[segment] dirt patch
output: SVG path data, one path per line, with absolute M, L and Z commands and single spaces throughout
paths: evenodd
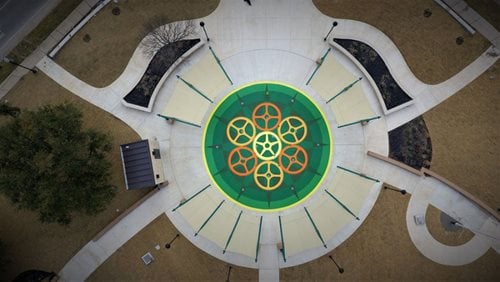
M 367 23 L 376 27 L 386 34 L 395 44 L 399 49 L 413 73 L 424 82 L 434 84 L 441 82 L 451 77 L 473 61 L 491 45 L 483 36 L 478 33 L 471 35 L 442 8 L 432 0 L 403 0 L 399 1 L 387 0 L 374 1 L 370 0 L 353 1 L 349 0 L 313 0 L 313 2 L 320 11 L 329 16 L 341 18 L 358 20 Z M 456 44 L 456 37 L 463 37 L 465 42 L 461 45 Z M 425 17 L 424 12 L 428 8 L 433 14 L 429 17 Z
M 205 253 L 192 244 L 185 238 L 181 236 L 172 243 L 171 248 L 167 250 L 164 245 L 177 235 L 177 231 L 165 214 L 162 214 L 121 247 L 89 277 L 88 281 L 225 281 L 227 276 L 228 268 L 227 264 Z M 243 268 L 233 266 L 230 276 L 230 281 L 258 281 L 258 271 L 254 269 Z M 141 256 L 148 252 L 153 255 L 154 261 L 147 267 L 141 260 Z M 156 245 L 160 246 L 159 250 L 154 249 Z
M 344 274 L 339 273 L 331 260 L 326 256 L 300 266 L 283 269 L 279 272 L 281 281 L 336 281 L 340 280 L 351 281 L 406 281 L 410 280 L 427 281 L 449 281 L 466 280 L 497 281 L 500 277 L 498 269 L 498 255 L 493 250 L 489 250 L 486 254 L 474 262 L 465 266 L 455 267 L 440 265 L 425 257 L 416 249 L 408 234 L 406 223 L 406 210 L 410 198 L 410 194 L 402 195 L 394 191 L 382 190 L 380 196 L 370 214 L 361 227 L 346 241 L 331 253 L 333 257 L 345 270 Z
M 209 14 L 218 6 L 219 0 L 194 0 L 190 1 L 178 0 L 163 1 L 159 0 L 149 1 L 121 1 L 117 4 L 112 3 L 108 5 L 87 23 L 59 53 L 56 57 L 56 62 L 60 64 L 66 69 L 77 77 L 86 82 L 97 87 L 103 87 L 109 85 L 121 74 L 137 46 L 146 34 L 145 27 L 150 20 L 156 18 L 167 18 L 166 23 L 182 20 L 199 18 Z M 84 44 L 82 42 L 84 35 L 88 33 L 92 40 Z M 112 10 L 116 7 L 120 7 L 120 15 L 113 15 Z
M 497 121 L 500 110 L 500 61 L 470 84 L 435 108 L 423 115 L 432 138 L 433 154 L 431 169 L 441 175 L 450 180 L 480 199 L 495 210 L 500 207 L 500 195 L 498 188 L 500 181 L 500 149 L 499 145 L 500 139 L 500 132 Z
M 117 194 L 106 210 L 94 217 L 75 215 L 71 224 L 66 227 L 53 224 L 41 224 L 34 212 L 16 210 L 5 197 L 0 196 L 0 239 L 5 242 L 11 262 L 7 271 L 2 276 L 1 280 L 5 279 L 9 281 L 19 273 L 28 269 L 39 269 L 49 271 L 59 271 L 70 258 L 96 234 L 123 211 L 143 196 L 148 191 L 126 191 L 123 176 L 119 148 L 119 144 L 127 143 L 141 139 L 131 128 L 121 121 L 67 91 L 40 72 L 35 75 L 26 75 L 9 93 L 5 98 L 12 105 L 24 109 L 34 109 L 43 105 L 70 102 L 75 104 L 83 111 L 84 126 L 106 132 L 113 137 L 113 148 L 108 158 L 112 164 L 112 182 L 117 188 Z

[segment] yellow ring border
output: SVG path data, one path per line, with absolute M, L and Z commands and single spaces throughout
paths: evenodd
M 280 82 L 264 80 L 245 84 L 233 90 L 229 93 L 220 101 L 218 103 L 212 111 L 204 125 L 202 141 L 202 151 L 204 166 L 208 173 L 210 179 L 221 193 L 232 202 L 237 205 L 253 211 L 268 213 L 277 212 L 292 208 L 302 203 L 310 197 L 321 185 L 329 171 L 332 162 L 333 148 L 333 140 L 329 123 L 321 107 L 303 91 L 291 85 Z M 322 117 L 327 122 L 325 122 L 330 141 L 332 140 L 328 159 L 330 160 L 327 165 L 326 172 L 321 178 L 317 185 L 304 197 L 298 201 L 288 206 L 274 209 L 261 209 L 245 205 L 235 200 L 226 193 L 217 183 L 214 179 L 210 171 L 205 155 L 205 144 L 206 132 L 208 128 L 207 124 L 211 121 L 214 114 L 222 103 L 229 97 L 236 92 L 242 89 L 257 84 L 275 84 L 290 88 L 305 96 L 319 111 Z

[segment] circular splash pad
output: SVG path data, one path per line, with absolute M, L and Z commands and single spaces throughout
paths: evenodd
M 299 90 L 291 86 L 274 82 L 257 82 L 240 87 L 229 94 L 220 102 L 209 118 L 203 135 L 203 158 L 211 179 L 224 194 L 235 203 L 254 210 L 263 211 L 274 211 L 289 208 L 307 199 L 320 185 L 330 166 L 333 148 L 333 142 L 328 124 L 322 112 L 312 100 Z

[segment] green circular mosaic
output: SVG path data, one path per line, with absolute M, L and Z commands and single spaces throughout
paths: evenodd
M 248 208 L 264 211 L 278 210 L 290 207 L 303 201 L 318 188 L 328 170 L 331 160 L 333 145 L 328 124 L 319 108 L 300 90 L 284 84 L 272 82 L 259 82 L 244 86 L 232 92 L 221 101 L 211 115 L 205 128 L 203 140 L 203 158 L 210 176 L 220 190 L 233 201 Z

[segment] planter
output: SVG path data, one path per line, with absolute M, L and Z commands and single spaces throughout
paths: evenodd
M 378 89 L 386 110 L 386 114 L 407 105 L 412 102 L 412 98 L 404 91 L 394 79 L 385 63 L 379 54 L 372 48 L 368 45 L 362 42 L 356 40 L 335 38 L 334 41 L 352 56 L 366 71 L 370 76 Z
M 170 74 L 175 67 L 183 61 L 183 59 L 200 47 L 204 43 L 201 43 L 200 39 L 189 39 L 171 43 L 159 49 L 150 62 L 142 77 L 134 88 L 124 97 L 122 102 L 125 106 L 144 111 L 150 112 L 156 96 L 164 81 Z

